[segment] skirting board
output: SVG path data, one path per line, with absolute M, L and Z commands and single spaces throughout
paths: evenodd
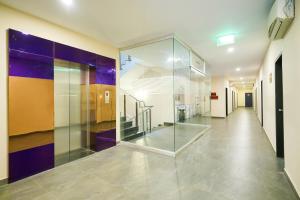
M 156 148 L 147 146 L 145 146 L 133 143 L 125 141 L 121 141 L 120 144 L 120 145 L 124 145 L 130 147 L 141 150 L 148 151 L 172 157 L 176 157 L 176 156 L 190 145 L 196 141 L 199 138 L 204 135 L 206 131 L 207 131 L 212 127 L 208 126 L 204 126 L 207 128 L 200 132 L 187 143 L 176 151 L 177 152 L 173 152 Z M 201 126 L 203 126 L 202 124 Z
M 176 156 L 186 148 L 197 140 L 205 134 L 211 127 L 212 126 L 208 126 L 207 124 L 206 129 L 204 129 L 204 130 L 200 132 L 194 137 L 186 144 L 180 148 L 175 152 L 175 156 Z
M 289 182 L 289 183 L 293 189 L 295 193 L 296 197 L 297 195 L 298 200 L 300 200 L 300 197 L 295 187 L 288 174 L 285 168 L 284 169 L 284 173 L 287 178 Z
M 133 148 L 140 150 L 147 151 L 160 154 L 172 157 L 175 157 L 175 152 L 173 152 L 169 151 L 156 148 L 147 146 L 145 146 L 133 143 L 124 141 L 122 141 L 121 140 L 120 145 L 123 145 Z
M 2 179 L 4 180 L 0 180 L 0 187 L 4 185 L 8 184 L 8 179 Z

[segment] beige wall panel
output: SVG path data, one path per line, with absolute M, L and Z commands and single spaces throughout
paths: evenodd
M 15 152 L 32 148 L 40 146 L 49 144 L 54 143 L 54 136 L 53 131 L 47 131 L 45 132 L 39 132 L 26 134 L 14 136 L 10 136 L 9 139 L 9 153 L 11 153 Z
M 9 135 L 11 136 L 24 134 L 34 132 L 53 130 L 54 126 L 54 84 L 53 80 L 51 80 L 32 78 L 14 77 L 10 76 L 9 80 Z
M 116 87 L 111 85 L 109 85 L 97 84 L 97 102 L 96 100 L 97 106 L 96 115 L 97 123 L 105 121 L 112 121 L 116 120 Z M 105 93 L 107 92 L 109 93 L 109 97 L 105 97 Z

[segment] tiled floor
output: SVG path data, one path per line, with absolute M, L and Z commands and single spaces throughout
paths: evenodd
M 196 142 L 178 155 L 177 159 L 148 152 L 139 151 L 123 146 L 119 146 L 90 156 L 56 168 L 50 171 L 1 188 L 0 193 L 0 200 L 12 199 L 29 200 L 38 199 L 44 200 L 53 199 L 74 200 L 78 199 L 117 200 L 147 200 L 151 199 L 156 200 L 243 200 L 296 200 L 296 196 L 282 171 L 282 160 L 277 159 L 269 142 L 252 110 L 240 109 L 225 119 L 212 119 L 213 128 Z

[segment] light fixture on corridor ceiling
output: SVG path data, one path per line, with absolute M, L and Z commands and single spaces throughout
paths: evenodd
M 226 36 L 222 36 L 218 37 L 217 42 L 217 46 L 221 46 L 233 44 L 235 43 L 235 36 L 233 35 L 224 35 Z
M 243 80 L 245 78 L 241 77 L 240 76 L 240 80 Z
M 69 6 L 73 5 L 73 0 L 61 0 L 61 2 L 67 6 Z
M 195 68 L 191 66 L 191 71 L 195 72 L 195 73 L 200 75 L 201 76 L 206 77 L 206 75 L 202 72 Z
M 234 52 L 235 49 L 233 48 L 235 47 L 231 47 L 227 49 L 227 52 L 230 53 Z
M 238 71 L 242 70 L 238 67 L 237 69 L 236 67 L 236 71 L 240 72 Z

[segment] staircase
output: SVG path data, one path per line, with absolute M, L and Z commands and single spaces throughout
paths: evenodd
M 143 136 L 146 133 L 143 131 L 139 131 L 139 128 L 140 127 L 132 125 L 134 124 L 132 120 L 127 121 L 126 118 L 127 117 L 121 117 L 121 134 L 124 141 L 129 141 L 136 138 Z

